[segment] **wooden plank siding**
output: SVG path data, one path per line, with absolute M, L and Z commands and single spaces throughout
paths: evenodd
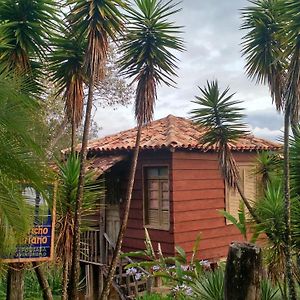
M 135 182 L 133 190 L 131 207 L 129 217 L 128 224 L 123 244 L 123 251 L 125 252 L 145 249 L 144 239 L 145 241 L 143 208 L 143 168 L 147 166 L 168 166 L 170 182 L 169 184 L 170 190 L 170 225 L 169 230 L 148 229 L 149 233 L 154 245 L 155 249 L 157 249 L 157 243 L 160 243 L 163 251 L 167 255 L 174 255 L 174 249 L 173 220 L 172 215 L 173 215 L 172 192 L 172 153 L 168 150 L 159 150 L 153 151 L 141 151 L 140 153 L 136 171 Z M 121 204 L 121 215 L 124 207 Z M 126 187 L 126 183 L 124 186 L 124 194 Z M 123 180 L 127 183 L 127 179 Z
M 172 162 L 173 168 L 172 177 L 173 187 L 174 239 L 175 245 L 181 246 L 190 256 L 197 235 L 200 231 L 201 237 L 199 256 L 202 259 L 208 259 L 212 260 L 227 256 L 228 244 L 234 240 L 243 240 L 237 229 L 232 225 L 227 225 L 224 218 L 218 211 L 225 208 L 225 185 L 219 169 L 217 153 L 202 153 L 194 151 L 190 151 L 176 150 L 172 156 Z M 253 161 L 256 155 L 255 152 L 239 152 L 234 155 L 238 162 L 246 162 Z

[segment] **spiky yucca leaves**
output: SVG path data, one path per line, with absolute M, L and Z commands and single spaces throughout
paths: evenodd
M 68 1 L 72 6 L 70 18 L 71 25 L 79 35 L 87 39 L 88 44 L 86 50 L 84 63 L 88 77 L 93 77 L 96 83 L 97 82 L 103 79 L 105 75 L 105 66 L 107 58 L 108 47 L 109 47 L 108 39 L 117 40 L 117 35 L 121 33 L 123 29 L 123 17 L 119 9 L 125 6 L 125 1 L 119 0 L 94 0 L 90 1 L 80 0 L 70 0 Z
M 284 52 L 283 38 L 280 34 L 282 27 L 282 0 L 253 0 L 255 1 L 250 1 L 253 5 L 242 10 L 243 23 L 241 28 L 248 31 L 244 37 L 242 42 L 243 48 L 242 52 L 246 59 L 246 71 L 250 78 L 253 78 L 262 83 L 268 83 L 272 98 L 278 111 L 283 108 L 283 100 L 285 72 L 287 60 L 287 56 Z
M 299 110 L 300 106 L 299 97 L 300 75 L 300 62 L 299 58 L 300 50 L 300 33 L 300 23 L 299 12 L 300 6 L 299 1 L 295 0 L 282 1 L 255 0 L 251 8 L 246 9 L 244 17 L 246 19 L 256 18 L 259 22 L 264 23 L 265 16 L 271 15 L 274 16 L 274 7 L 276 7 L 277 17 L 272 19 L 267 27 L 272 28 L 280 27 L 280 30 L 273 34 L 268 35 L 267 40 L 269 45 L 274 45 L 281 48 L 281 51 L 273 52 L 275 60 L 270 58 L 270 53 L 266 53 L 264 57 L 264 63 L 260 65 L 259 60 L 254 60 L 253 57 L 257 57 L 263 48 L 267 48 L 265 43 L 266 38 L 260 39 L 250 38 L 247 51 L 252 55 L 247 55 L 247 62 L 256 68 L 256 72 L 252 73 L 253 77 L 260 78 L 267 78 L 269 82 L 274 86 L 271 89 L 271 95 L 274 95 L 273 89 L 281 96 L 281 101 L 284 112 L 284 163 L 283 167 L 284 175 L 284 191 L 286 235 L 285 247 L 286 261 L 286 277 L 289 287 L 289 295 L 293 300 L 297 298 L 294 282 L 292 276 L 291 243 L 291 233 L 290 222 L 291 224 L 289 173 L 289 133 L 290 123 L 293 127 L 299 122 Z M 276 85 L 274 80 L 268 78 L 268 70 L 274 66 L 281 61 L 283 67 L 284 77 L 283 85 L 279 84 Z M 245 29 L 251 29 L 253 33 L 259 34 L 260 32 L 258 27 L 252 25 Z M 260 16 L 257 15 L 256 10 L 261 10 Z M 251 45 L 250 41 L 256 41 L 256 43 Z M 267 3 L 271 5 L 263 6 Z
M 68 3 L 71 4 L 71 11 L 69 17 L 70 24 L 77 34 L 87 40 L 87 46 L 84 57 L 84 67 L 88 82 L 88 95 L 82 140 L 80 154 L 80 158 L 81 164 L 78 185 L 75 216 L 74 227 L 73 252 L 73 261 L 70 276 L 69 298 L 73 300 L 78 299 L 79 269 L 79 251 L 80 237 L 79 233 L 81 218 L 81 211 L 83 192 L 87 145 L 90 128 L 95 85 L 104 78 L 105 74 L 104 69 L 107 61 L 108 43 L 108 38 L 116 39 L 117 34 L 121 32 L 123 28 L 123 20 L 122 15 L 119 9 L 125 6 L 124 1 L 120 0 L 93 0 L 89 1 L 83 0 L 69 0 Z
M 233 94 L 228 94 L 230 88 L 227 88 L 221 93 L 217 81 L 208 82 L 204 88 L 199 88 L 202 94 L 201 96 L 196 96 L 196 100 L 192 101 L 201 107 L 194 109 L 190 112 L 191 118 L 201 129 L 206 129 L 200 140 L 204 147 L 213 147 L 217 149 L 218 153 L 219 163 L 221 172 L 226 183 L 229 187 L 237 189 L 245 205 L 256 222 L 260 222 L 256 215 L 249 202 L 246 198 L 239 182 L 240 178 L 236 163 L 230 149 L 230 143 L 234 143 L 239 138 L 245 136 L 247 133 L 246 126 L 242 121 L 243 116 L 242 111 L 244 110 L 236 105 L 241 103 L 240 101 L 232 100 Z
M 57 36 L 52 39 L 53 49 L 49 57 L 50 63 L 50 71 L 52 74 L 52 81 L 56 84 L 57 88 L 56 96 L 62 95 L 65 103 L 65 108 L 66 114 L 70 122 L 74 121 L 77 128 L 82 120 L 83 110 L 83 96 L 84 98 L 83 86 L 86 79 L 83 69 L 83 65 L 85 42 L 82 37 L 78 36 L 69 26 L 64 26 L 61 31 L 64 35 Z
M 264 151 L 264 152 L 259 153 L 257 158 L 256 161 L 256 172 L 255 172 L 261 179 L 262 193 L 263 193 L 268 184 L 272 181 L 272 179 L 278 176 L 281 176 L 282 170 L 282 159 L 281 159 L 279 154 L 277 153 Z
M 83 115 L 84 99 L 84 85 L 86 78 L 83 66 L 85 44 L 85 40 L 79 36 L 68 26 L 64 26 L 61 31 L 63 35 L 58 35 L 52 39 L 53 47 L 54 48 L 49 57 L 50 65 L 51 78 L 57 88 L 57 92 L 54 97 L 61 97 L 65 104 L 65 112 L 72 129 L 72 135 L 71 148 L 73 153 L 75 145 L 76 130 L 81 123 Z
M 285 250 L 285 222 L 284 218 L 285 210 L 284 204 L 282 200 L 284 198 L 283 185 L 282 180 L 277 177 L 272 180 L 267 186 L 264 196 L 256 202 L 255 207 L 257 215 L 262 221 L 260 224 L 256 225 L 258 230 L 267 234 L 269 245 L 265 248 L 264 255 L 270 278 L 280 285 L 283 279 L 283 275 L 286 267 Z M 299 251 L 299 240 L 300 232 L 299 228 L 300 206 L 299 197 L 294 197 L 291 202 L 292 211 L 291 218 L 291 226 L 293 251 L 291 252 L 294 254 Z M 295 265 L 293 265 L 292 269 L 294 277 L 297 274 Z M 285 291 L 281 290 L 284 294 Z
M 25 182 L 42 192 L 45 188 L 45 182 L 47 179 L 47 171 L 43 164 L 43 151 L 38 145 L 35 140 L 35 132 L 41 132 L 41 128 L 36 117 L 38 110 L 38 106 L 33 99 L 23 95 L 20 92 L 21 87 L 17 78 L 11 78 L 2 74 L 0 76 L 0 104 L 1 108 L 0 115 L 0 217 L 0 252 L 11 249 L 24 235 L 29 228 L 30 222 L 27 206 L 21 194 L 22 189 L 19 182 Z
M 173 1 L 168 1 L 164 4 L 163 1 L 151 0 L 144 1 L 140 0 L 134 0 L 138 9 L 130 8 L 128 11 L 128 17 L 131 22 L 127 28 L 127 32 L 122 42 L 120 51 L 123 55 L 119 62 L 121 67 L 121 73 L 137 82 L 137 86 L 135 104 L 135 115 L 138 124 L 143 124 L 152 120 L 153 116 L 154 106 L 157 95 L 156 90 L 157 85 L 162 83 L 169 86 L 175 84 L 173 77 L 176 77 L 176 72 L 178 59 L 174 56 L 170 50 L 184 51 L 183 41 L 179 36 L 181 27 L 177 26 L 172 22 L 166 19 L 180 10 Z
M 287 67 L 287 72 L 284 97 L 285 99 L 286 105 L 285 109 L 290 116 L 290 119 L 292 126 L 296 126 L 299 122 L 300 96 L 299 92 L 300 84 L 300 32 L 299 34 L 300 26 L 300 19 L 299 15 L 300 5 L 299 1 L 294 0 L 290 0 L 285 2 L 284 12 L 283 16 L 285 24 L 284 30 L 282 33 L 286 39 L 286 52 L 289 56 L 289 63 Z
M 171 77 L 176 75 L 176 57 L 169 51 L 174 50 L 183 51 L 183 41 L 178 37 L 179 27 L 166 19 L 180 10 L 173 4 L 169 0 L 165 5 L 163 1 L 151 0 L 134 0 L 138 9 L 128 8 L 127 13 L 127 17 L 130 22 L 122 42 L 121 48 L 122 56 L 119 62 L 121 67 L 121 73 L 137 82 L 137 86 L 135 100 L 135 115 L 138 126 L 134 152 L 132 158 L 126 196 L 125 209 L 123 218 L 109 272 L 101 298 L 102 300 L 108 298 L 111 283 L 115 272 L 118 258 L 120 254 L 123 238 L 127 225 L 134 181 L 139 150 L 142 125 L 152 120 L 153 116 L 157 85 L 163 83 L 170 85 L 175 82 Z
M 52 32 L 55 31 L 55 24 L 57 23 L 56 14 L 56 3 L 52 0 L 3 0 L 0 4 L 0 64 L 1 70 L 16 72 L 20 75 L 24 76 L 30 84 L 29 88 L 34 92 L 38 92 L 41 87 L 39 79 L 42 75 L 41 70 L 41 64 L 45 59 L 46 53 L 49 49 L 49 38 Z
M 56 244 L 56 256 L 63 261 L 63 274 L 62 295 L 63 299 L 66 299 L 67 287 L 67 278 L 72 259 L 72 247 L 74 228 L 74 215 L 76 203 L 76 196 L 77 192 L 80 168 L 80 160 L 76 154 L 72 154 L 63 162 L 57 162 L 59 168 L 58 177 L 57 209 L 57 224 L 59 225 L 59 229 L 57 233 Z M 104 189 L 102 180 L 95 180 L 93 171 L 90 171 L 85 174 L 85 181 L 82 211 L 83 216 L 87 216 L 95 212 L 99 205 L 101 198 L 104 197 Z M 89 226 L 87 223 L 82 226 Z
M 219 161 L 222 174 L 227 184 L 231 187 L 235 188 L 239 179 L 239 175 L 235 161 L 229 148 L 229 144 L 235 141 L 247 133 L 245 124 L 241 121 L 244 116 L 242 113 L 244 109 L 237 106 L 242 102 L 240 101 L 232 100 L 233 94 L 228 94 L 230 88 L 226 88 L 223 92 L 220 91 L 217 80 L 211 82 L 207 82 L 207 86 L 200 88 L 201 96 L 196 96 L 196 100 L 191 101 L 201 107 L 194 109 L 190 112 L 192 120 L 203 129 L 205 127 L 205 132 L 201 138 L 201 142 L 204 147 L 214 146 L 218 151 Z

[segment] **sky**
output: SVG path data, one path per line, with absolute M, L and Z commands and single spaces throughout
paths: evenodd
M 222 90 L 229 86 L 230 92 L 235 93 L 234 99 L 243 101 L 247 122 L 254 135 L 276 141 L 282 134 L 282 116 L 275 111 L 267 86 L 259 85 L 247 78 L 244 68 L 245 61 L 241 54 L 241 40 L 245 32 L 239 29 L 242 23 L 240 10 L 250 4 L 247 0 L 183 0 L 180 4 L 182 10 L 176 15 L 176 24 L 184 26 L 182 36 L 185 42 L 186 52 L 176 54 L 179 60 L 178 65 L 178 75 L 176 88 L 162 86 L 158 87 L 158 97 L 155 109 L 155 119 L 162 118 L 170 114 L 182 117 L 188 117 L 191 110 L 197 106 L 190 101 L 194 100 L 195 95 L 199 95 L 199 86 L 203 88 L 207 80 L 211 81 L 217 79 Z M 95 116 L 95 120 L 102 129 L 99 134 L 101 137 L 134 127 L 135 125 L 133 105 L 126 107 L 108 108 L 102 109 L 98 107 Z

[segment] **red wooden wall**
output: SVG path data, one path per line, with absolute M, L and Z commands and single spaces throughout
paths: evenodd
M 217 211 L 225 208 L 225 190 L 224 181 L 219 170 L 216 153 L 202 153 L 183 151 L 178 150 L 173 153 L 172 160 L 173 170 L 172 174 L 173 188 L 174 226 L 174 241 L 176 245 L 180 245 L 187 253 L 191 253 L 197 235 L 200 231 L 201 236 L 200 249 L 199 254 L 200 258 L 212 260 L 227 256 L 228 245 L 231 241 L 243 239 L 236 228 L 232 225 L 226 225 L 224 217 Z M 236 160 L 243 162 L 252 161 L 255 157 L 255 153 L 240 152 L 235 154 Z
M 145 249 L 144 241 L 145 239 L 145 235 L 143 219 L 143 178 L 142 174 L 143 166 L 159 166 L 163 165 L 169 167 L 170 179 L 170 216 L 171 222 L 169 230 L 148 229 L 151 238 L 154 243 L 156 250 L 158 241 L 161 244 L 163 252 L 168 255 L 174 255 L 174 244 L 173 221 L 172 215 L 173 211 L 172 198 L 172 153 L 168 150 L 165 151 L 161 150 L 155 151 L 142 151 L 139 156 L 136 173 L 131 206 L 128 225 L 125 238 L 123 244 L 123 251 L 132 251 Z
M 200 231 L 201 236 L 200 249 L 199 254 L 200 258 L 212 260 L 224 257 L 227 255 L 228 246 L 231 241 L 244 239 L 233 225 L 227 225 L 224 218 L 218 211 L 225 208 L 225 190 L 224 181 L 219 170 L 216 153 L 203 153 L 192 151 L 187 151 L 177 150 L 173 153 L 168 150 L 164 151 L 158 150 L 156 151 L 145 151 L 141 152 L 138 163 L 133 193 L 132 202 L 128 225 L 123 245 L 123 251 L 131 251 L 144 249 L 143 208 L 143 185 L 142 170 L 143 166 L 155 166 L 168 165 L 170 174 L 170 230 L 163 230 L 149 229 L 150 236 L 156 247 L 157 243 L 160 242 L 164 253 L 168 255 L 174 255 L 174 251 L 175 245 L 179 245 L 189 254 L 191 254 L 196 236 Z M 239 152 L 234 155 L 237 161 L 244 162 L 254 161 L 256 153 Z

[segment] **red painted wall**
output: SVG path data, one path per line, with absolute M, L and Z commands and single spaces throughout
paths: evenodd
M 202 259 L 207 259 L 211 260 L 226 257 L 229 243 L 235 240 L 244 240 L 237 229 L 232 225 L 227 225 L 224 217 L 217 211 L 225 208 L 225 190 L 224 181 L 219 170 L 217 157 L 217 153 L 202 153 L 198 152 L 177 150 L 173 153 L 168 150 L 157 150 L 155 151 L 145 151 L 141 152 L 138 163 L 136 176 L 128 225 L 123 245 L 123 251 L 131 251 L 144 249 L 143 208 L 143 183 L 142 172 L 143 166 L 152 166 L 168 165 L 170 174 L 170 230 L 163 230 L 149 229 L 150 236 L 156 247 L 158 242 L 162 245 L 163 252 L 168 255 L 174 255 L 174 251 L 175 245 L 179 245 L 190 255 L 198 232 L 201 232 L 201 238 L 199 256 Z M 244 162 L 255 160 L 256 152 L 239 152 L 234 155 L 237 161 Z
M 129 219 L 123 246 L 123 252 L 132 251 L 145 249 L 144 241 L 145 237 L 143 214 L 143 166 L 159 166 L 164 165 L 169 167 L 170 181 L 170 206 L 171 222 L 169 230 L 148 229 L 151 238 L 157 250 L 157 243 L 160 243 L 164 254 L 170 255 L 174 255 L 174 245 L 173 222 L 172 213 L 173 215 L 172 194 L 172 153 L 168 150 L 157 150 L 155 151 L 142 151 L 139 156 L 136 173 Z M 125 184 L 124 188 L 126 188 Z M 121 212 L 122 214 L 122 207 Z
M 237 229 L 232 225 L 226 225 L 224 217 L 217 211 L 225 208 L 225 190 L 224 181 L 219 170 L 217 157 L 217 153 L 202 153 L 183 151 L 177 151 L 174 152 L 172 157 L 173 173 L 173 182 L 174 232 L 174 239 L 175 245 L 179 245 L 189 254 L 191 254 L 196 236 L 200 231 L 201 239 L 199 253 L 200 258 L 212 260 L 227 256 L 228 245 L 231 241 L 238 240 L 243 240 Z M 235 154 L 236 160 L 242 162 L 253 161 L 255 158 L 255 153 L 240 152 Z

